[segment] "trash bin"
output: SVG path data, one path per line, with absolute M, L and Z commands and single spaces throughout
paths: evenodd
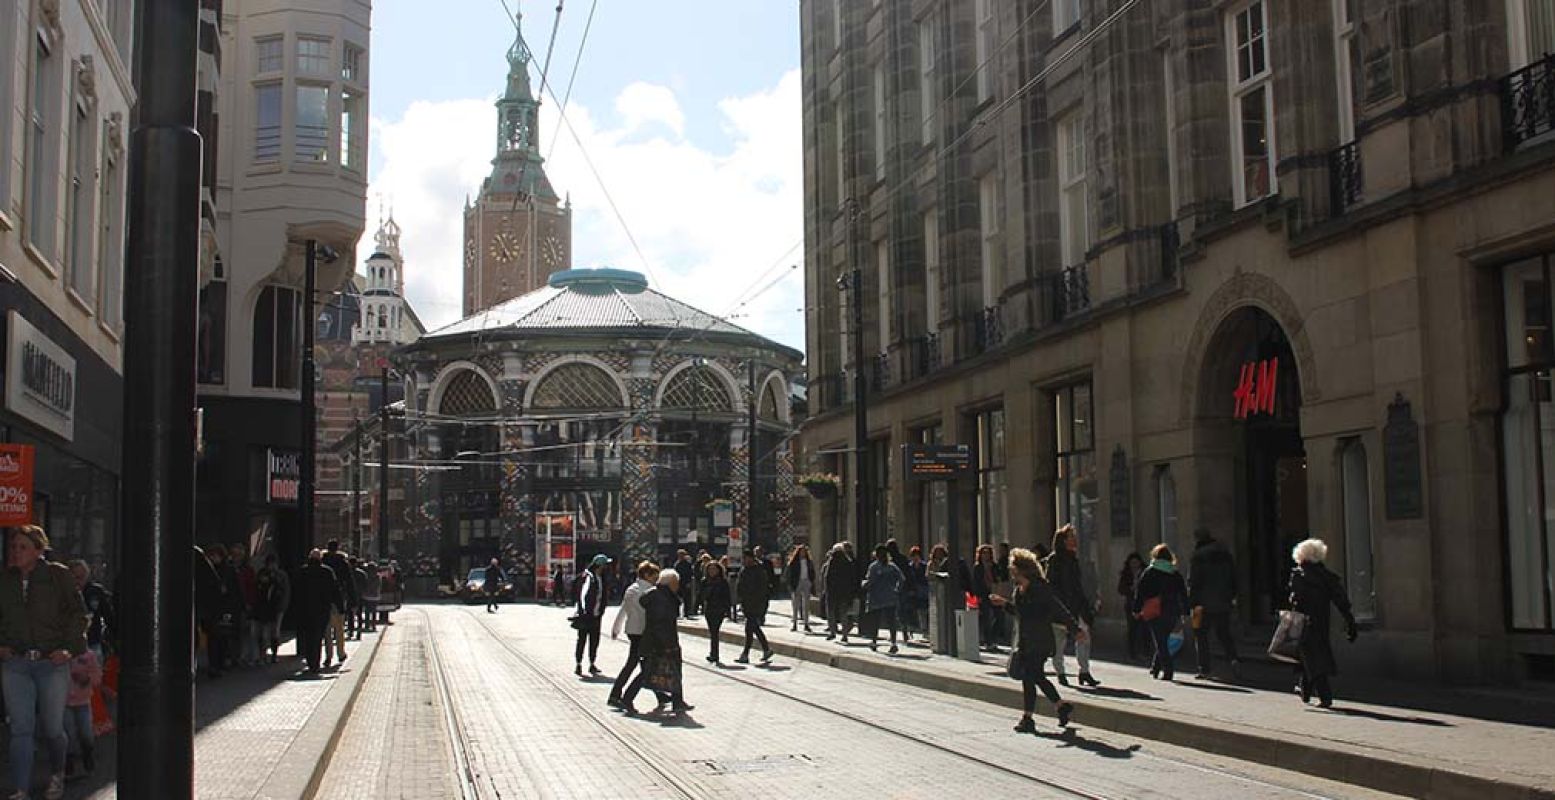
M 980 644 L 979 623 L 979 612 L 975 609 L 959 609 L 954 612 L 955 626 L 956 655 L 963 659 L 971 661 L 979 661 Z

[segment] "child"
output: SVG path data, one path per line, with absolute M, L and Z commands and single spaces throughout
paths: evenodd
M 91 699 L 94 692 L 101 685 L 103 674 L 102 667 L 95 653 L 89 649 L 70 661 L 70 684 L 67 694 L 65 724 L 68 741 L 73 755 L 79 755 L 84 774 L 91 774 L 95 769 L 95 758 L 94 754 L 95 736 L 92 720 Z

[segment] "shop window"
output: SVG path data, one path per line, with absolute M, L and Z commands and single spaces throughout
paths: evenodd
M 1275 193 L 1273 130 L 1274 112 L 1268 42 L 1267 12 L 1265 2 L 1258 0 L 1242 6 L 1227 16 L 1227 34 L 1230 56 L 1232 137 L 1236 202 L 1239 207 Z
M 1345 540 L 1345 581 L 1355 616 L 1363 620 L 1375 619 L 1377 612 L 1374 570 L 1371 509 L 1367 452 L 1363 443 L 1357 438 L 1342 441 L 1340 452 L 1340 476 L 1342 492 L 1343 529 Z
M 1073 524 L 1080 535 L 1082 546 L 1090 547 L 1097 532 L 1096 519 L 1099 491 L 1094 439 L 1092 386 L 1087 382 L 1062 388 L 1053 393 L 1056 436 L 1055 507 L 1058 526 Z
M 256 302 L 253 323 L 252 354 L 252 383 L 255 388 L 295 389 L 298 385 L 300 328 L 300 292 L 290 287 L 265 286 Z
M 977 511 L 978 543 L 993 543 L 1008 540 L 1007 516 L 1007 497 L 1005 415 L 1002 407 L 981 412 L 976 415 L 978 500 Z
M 1555 605 L 1551 596 L 1555 575 L 1555 447 L 1555 405 L 1552 401 L 1551 384 L 1555 369 L 1555 345 L 1551 342 L 1552 274 L 1555 256 L 1547 255 L 1513 264 L 1503 270 L 1503 315 L 1506 321 L 1507 401 L 1502 421 L 1508 568 L 1511 626 L 1518 630 L 1555 631 Z

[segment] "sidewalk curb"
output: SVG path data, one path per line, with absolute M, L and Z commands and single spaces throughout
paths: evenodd
M 1093 699 L 1079 693 L 1069 694 L 1077 709 L 1076 718 L 1081 724 L 1390 793 L 1432 800 L 1555 800 L 1555 788 L 1529 785 L 1397 753 L 1367 750 L 1356 746 L 1304 736 L 1283 737 L 1236 723 L 1188 718 Z M 770 643 L 775 653 L 875 678 L 1018 709 L 1021 699 L 1020 684 L 1009 680 L 999 683 L 940 673 L 924 668 L 867 656 L 773 639 Z M 707 639 L 707 629 L 694 623 L 680 625 L 681 632 Z M 720 640 L 742 646 L 745 638 L 741 632 L 723 631 Z M 1039 713 L 1052 716 L 1045 705 Z
M 333 685 L 310 715 L 302 730 L 289 746 L 256 795 L 257 800 L 311 800 L 317 793 L 363 684 L 374 663 L 381 640 L 388 632 L 388 627 L 380 625 L 378 634 L 369 641 L 357 642 L 356 653 L 348 653 L 355 667 Z

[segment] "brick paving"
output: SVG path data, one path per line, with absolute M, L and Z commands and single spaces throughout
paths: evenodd
M 566 610 L 511 605 L 494 615 L 455 606 L 408 607 L 389 637 L 325 779 L 322 797 L 458 797 L 454 790 L 432 778 L 455 774 L 441 701 L 431 683 L 398 673 L 424 671 L 431 661 L 406 645 L 419 638 L 434 642 L 480 797 L 724 797 L 757 798 L 820 797 L 985 798 L 989 796 L 1068 797 L 1073 794 L 1035 781 L 1042 779 L 1107 797 L 1382 797 L 1376 794 L 1297 775 L 1083 728 L 1065 735 L 1048 723 L 1040 736 L 1019 736 L 1009 730 L 1017 715 L 1009 709 L 804 663 L 708 671 L 689 663 L 703 656 L 705 641 L 685 636 L 687 699 L 697 707 L 687 720 L 650 716 L 633 720 L 606 710 L 607 676 L 591 679 L 572 676 L 572 632 L 565 623 Z M 612 672 L 625 656 L 625 643 L 606 640 L 600 651 L 600 667 Z M 384 780 L 409 739 L 422 744 L 398 778 Z M 401 703 L 426 709 L 400 716 Z M 425 632 L 409 621 L 424 613 Z M 807 705 L 763 688 L 803 698 Z

